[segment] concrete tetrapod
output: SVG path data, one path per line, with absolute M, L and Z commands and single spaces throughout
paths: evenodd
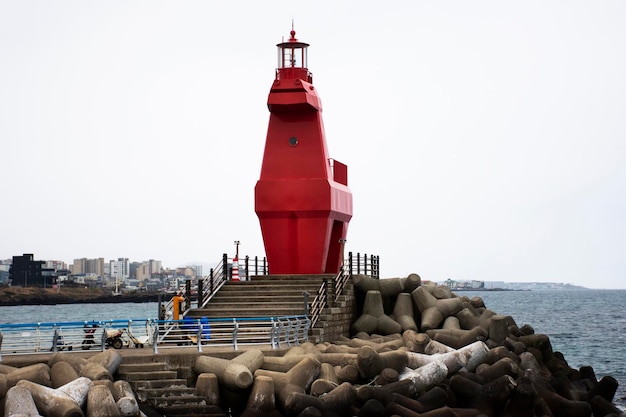
M 338 416 L 343 416 L 347 414 L 351 404 L 355 402 L 356 398 L 356 392 L 354 387 L 348 383 L 343 383 L 328 393 L 320 397 L 316 397 L 296 392 L 290 393 L 285 402 L 285 409 L 290 413 L 294 415 L 298 415 L 308 407 L 312 406 L 319 409 L 323 415 L 334 414 Z
M 245 410 L 242 413 L 240 417 L 264 417 L 275 416 L 280 417 L 281 415 L 276 409 L 275 394 L 274 383 L 271 377 L 263 376 L 255 376 L 252 388 Z
M 426 345 L 431 341 L 430 337 L 425 333 L 418 333 L 417 331 L 409 330 L 405 330 L 402 335 L 402 340 L 404 345 L 410 352 L 423 353 L 425 352 Z
M 263 353 L 258 349 L 251 349 L 230 360 L 207 356 L 200 356 L 196 359 L 194 370 L 198 373 L 212 373 L 216 375 L 220 383 L 229 388 L 235 390 L 240 390 L 245 389 L 251 386 L 253 381 L 253 372 L 257 370 L 264 362 Z
M 437 328 L 441 325 L 446 317 L 458 313 L 463 307 L 463 302 L 461 298 L 438 299 L 429 292 L 424 286 L 420 286 L 411 293 L 412 298 L 415 304 L 418 308 L 422 316 L 420 330 L 425 331 Z
M 220 406 L 220 399 L 219 384 L 217 376 L 213 373 L 202 373 L 197 377 L 195 389 L 198 395 L 205 397 L 208 405 Z
M 108 349 L 95 355 L 88 359 L 80 369 L 80 376 L 86 377 L 92 380 L 103 380 L 107 379 L 112 381 L 115 374 L 121 365 L 122 359 L 121 354 L 114 349 Z
M 66 384 L 78 378 L 78 375 L 72 366 L 67 362 L 57 362 L 50 368 L 51 380 L 51 385 L 53 388 L 57 388 Z
M 288 395 L 294 392 L 303 393 L 307 392 L 311 384 L 319 375 L 321 366 L 320 362 L 312 356 L 306 356 L 296 365 L 292 369 L 285 373 L 260 369 L 256 370 L 255 377 L 262 376 L 266 376 L 273 379 L 277 399 L 284 408 Z
M 372 379 L 381 373 L 383 369 L 390 368 L 400 372 L 408 365 L 408 352 L 397 350 L 387 352 L 379 353 L 370 346 L 363 346 L 359 351 L 357 358 L 357 364 L 361 377 L 368 379 Z
M 442 361 L 434 361 L 415 369 L 406 368 L 399 376 L 400 380 L 409 380 L 413 382 L 417 393 L 424 392 L 445 380 L 448 374 L 448 369 Z
M 497 416 L 501 412 L 517 386 L 515 382 L 510 376 L 506 375 L 484 385 L 475 382 L 457 373 L 451 378 L 449 387 L 454 393 L 460 404 L 466 407 L 478 409 L 488 416 L 493 417 Z
M 87 403 L 87 417 L 120 417 L 121 415 L 112 393 L 108 387 L 104 385 L 95 385 L 89 392 Z
M 431 338 L 431 339 L 442 343 L 453 348 L 458 349 L 476 341 L 486 341 L 488 334 L 482 327 L 476 327 L 470 330 L 458 329 L 431 329 L 426 332 Z
M 396 303 L 394 307 L 393 315 L 396 321 L 401 325 L 402 331 L 410 330 L 417 331 L 417 325 L 414 318 L 413 305 L 412 299 L 410 294 L 406 293 L 400 293 L 397 298 Z
M 402 329 L 401 325 L 384 313 L 383 302 L 381 292 L 369 290 L 366 295 L 363 310 L 363 314 L 356 320 L 352 326 L 353 333 L 364 332 L 371 334 L 376 333 L 385 335 L 397 333 L 400 333 Z
M 20 386 L 14 386 L 7 391 L 4 406 L 4 417 L 16 416 L 35 417 L 39 417 L 40 415 L 33 398 L 29 390 Z
M 520 362 L 519 367 L 523 372 L 523 376 L 528 378 L 532 381 L 532 385 L 539 395 L 545 402 L 554 416 L 555 417 L 589 417 L 592 411 L 589 402 L 570 400 L 558 394 L 551 385 L 549 380 L 544 376 L 545 374 L 541 366 L 534 355 L 529 352 L 525 352 L 520 355 Z
M 67 395 L 75 401 L 81 409 L 85 406 L 89 392 L 94 385 L 92 381 L 87 378 L 83 377 L 79 377 L 56 389 Z
M 383 298 L 394 297 L 405 290 L 405 279 L 399 278 L 387 278 L 382 280 L 363 275 L 353 275 L 353 284 L 362 292 L 366 293 L 370 291 L 378 291 Z
M 448 376 L 451 376 L 460 370 L 464 367 L 472 372 L 481 364 L 484 362 L 487 357 L 489 350 L 484 342 L 479 341 L 471 344 L 460 349 L 444 353 L 440 353 L 429 355 L 412 352 L 407 352 L 409 368 L 415 369 L 435 361 L 440 361 L 444 363 L 448 370 Z
M 37 364 L 29 365 L 18 369 L 6 375 L 6 380 L 7 388 L 10 388 L 16 385 L 20 380 L 26 380 L 49 387 L 51 383 L 50 369 L 48 365 L 43 363 L 39 363 Z
M 118 380 L 113 383 L 113 387 L 112 394 L 121 416 L 128 417 L 137 416 L 140 410 L 139 405 L 132 388 L 129 382 L 125 380 Z
M 16 385 L 29 391 L 40 413 L 46 417 L 84 417 L 82 410 L 78 404 L 68 395 L 62 391 L 45 386 L 26 380 L 21 380 Z
M 314 396 L 319 396 L 326 393 L 331 391 L 339 385 L 339 382 L 336 374 L 335 369 L 331 364 L 327 363 L 321 363 L 319 376 L 311 385 L 310 394 Z

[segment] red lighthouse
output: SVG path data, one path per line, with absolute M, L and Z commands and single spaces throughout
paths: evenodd
M 343 251 L 341 246 L 345 240 L 349 221 L 352 216 L 352 195 L 348 187 L 347 176 L 347 166 L 329 157 L 323 124 L 321 101 L 312 82 L 312 76 L 307 67 L 307 44 L 297 40 L 293 28 L 289 40 L 278 44 L 278 66 L 268 99 L 270 117 L 260 178 L 255 187 L 255 210 L 259 219 L 271 274 L 306 274 L 337 273 L 342 261 Z

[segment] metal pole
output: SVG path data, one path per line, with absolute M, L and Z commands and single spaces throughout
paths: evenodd
M 185 311 L 191 309 L 191 280 L 187 279 L 185 283 Z
M 201 308 L 204 297 L 204 288 L 203 282 L 204 284 L 204 280 L 202 277 L 198 280 L 197 299 L 197 308 Z
M 306 291 L 303 292 L 304 302 L 304 315 L 309 316 L 309 302 L 308 304 L 309 293 Z
M 258 272 L 258 256 L 255 256 L 254 261 L 254 263 L 255 275 L 259 275 Z
M 349 273 L 350 277 L 352 277 L 353 271 L 353 255 L 351 251 L 350 250 L 348 259 L 349 265 Z

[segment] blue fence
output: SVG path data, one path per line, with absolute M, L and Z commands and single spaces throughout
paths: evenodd
M 199 351 L 212 346 L 230 346 L 237 351 L 240 345 L 266 345 L 274 349 L 296 345 L 307 341 L 311 321 L 306 315 L 296 316 L 240 318 L 228 318 L 169 320 L 143 319 L 47 323 L 0 324 L 0 362 L 3 355 L 18 355 L 61 351 L 70 352 L 90 350 L 104 350 L 108 348 L 151 348 L 155 354 L 161 349 L 188 347 L 194 347 Z

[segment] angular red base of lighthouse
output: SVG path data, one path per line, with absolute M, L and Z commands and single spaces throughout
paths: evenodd
M 307 274 L 338 273 L 343 254 L 342 246 L 352 214 L 352 195 L 347 185 L 347 166 L 329 158 L 323 125 L 321 101 L 312 83 L 312 77 L 306 66 L 306 51 L 308 44 L 297 41 L 293 29 L 289 41 L 277 45 L 279 49 L 279 66 L 268 99 L 270 118 L 260 178 L 255 188 L 255 210 L 259 218 L 271 274 Z

